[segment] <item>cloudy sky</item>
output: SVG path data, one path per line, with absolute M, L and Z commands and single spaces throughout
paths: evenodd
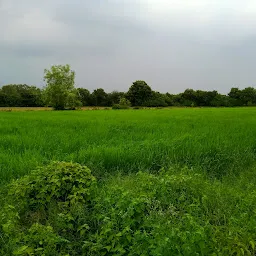
M 76 86 L 87 88 L 91 90 L 101 87 L 107 91 L 118 90 L 127 90 L 134 80 L 144 80 L 156 90 L 163 92 L 177 93 L 187 88 L 211 90 L 215 89 L 226 94 L 232 86 L 242 87 L 256 86 L 256 0 L 121 0 L 0 0 L 0 85 L 11 83 L 23 83 L 43 86 L 43 70 L 54 64 L 64 64 L 69 63 L 76 72 Z

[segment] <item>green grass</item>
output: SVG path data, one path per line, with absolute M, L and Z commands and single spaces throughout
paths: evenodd
M 73 213 L 79 225 L 88 225 L 89 229 L 83 235 L 73 229 L 67 233 L 54 218 L 57 210 L 53 207 L 40 225 L 49 225 L 54 228 L 50 231 L 41 226 L 31 226 L 41 230 L 38 236 L 36 232 L 32 233 L 27 223 L 33 223 L 34 219 L 25 220 L 26 225 L 19 220 L 17 234 L 23 232 L 25 238 L 13 239 L 0 230 L 0 251 L 6 255 L 12 255 L 13 246 L 34 246 L 45 231 L 55 238 L 59 236 L 70 241 L 69 245 L 57 246 L 53 240 L 49 242 L 53 252 L 47 255 L 121 255 L 255 255 L 256 239 L 256 160 L 256 108 L 174 108 L 172 109 L 72 111 L 60 112 L 49 111 L 45 112 L 0 112 L 0 177 L 2 188 L 14 178 L 22 177 L 38 166 L 45 165 L 53 160 L 78 162 L 89 167 L 98 180 L 97 185 L 91 192 L 90 202 Z M 1 204 L 13 200 L 3 195 Z
M 185 165 L 207 171 L 210 175 L 219 177 L 229 173 L 238 173 L 250 167 L 255 163 L 256 153 L 256 108 L 212 109 L 168 109 L 158 110 L 104 111 L 32 112 L 0 112 L 0 179 L 3 184 L 13 178 L 20 177 L 37 166 L 47 163 L 52 160 L 59 160 L 72 161 L 88 165 L 99 176 L 117 171 L 125 173 L 136 172 L 140 170 L 149 170 L 156 171 L 163 167 L 167 167 L 175 165 Z

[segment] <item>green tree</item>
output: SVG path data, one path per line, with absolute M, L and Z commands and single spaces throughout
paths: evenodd
M 252 87 L 248 87 L 244 89 L 241 92 L 241 100 L 244 106 L 245 105 L 255 105 L 256 103 L 256 89 Z
M 116 104 L 119 104 L 120 99 L 124 97 L 125 97 L 125 93 L 123 92 L 114 91 L 110 93 L 108 93 L 107 98 L 107 106 L 112 106 Z
M 152 91 L 151 98 L 146 101 L 145 101 L 143 105 L 147 106 L 148 107 L 167 107 L 168 105 L 166 101 L 165 100 L 165 95 L 158 92 Z
M 0 105 L 10 107 L 17 106 L 21 106 L 21 96 L 18 91 L 16 85 L 4 85 L 1 90 L 2 98 L 3 103 Z
M 70 108 L 70 101 L 72 104 L 72 108 L 77 107 L 73 105 L 74 104 L 78 106 L 80 105 L 78 98 L 77 90 L 74 85 L 75 83 L 75 72 L 71 69 L 69 65 L 54 65 L 49 70 L 45 69 L 44 74 L 44 79 L 46 82 L 45 95 L 45 99 L 47 103 L 57 110 L 62 110 L 66 108 Z
M 144 81 L 139 80 L 135 82 L 134 82 L 130 88 L 127 94 L 127 96 L 133 106 L 143 106 L 146 101 L 150 100 L 150 99 L 152 95 L 152 90 L 150 86 Z
M 94 90 L 92 94 L 92 104 L 95 106 L 106 106 L 107 104 L 107 96 L 108 96 L 106 92 L 105 93 L 104 89 L 100 88 L 95 90 Z
M 42 93 L 40 89 L 34 86 L 30 86 L 25 84 L 10 84 L 8 85 L 4 85 L 0 90 L 0 106 L 15 107 L 36 107 L 43 106 L 42 97 Z
M 129 109 L 131 105 L 130 101 L 128 100 L 124 97 L 122 97 L 121 99 L 120 97 L 119 104 L 113 104 L 112 108 L 115 109 Z
M 228 95 L 230 98 L 230 99 L 232 106 L 241 106 L 243 105 L 242 98 L 242 93 L 240 89 L 238 88 L 231 88 L 231 89 Z
M 93 103 L 90 102 L 92 102 L 91 95 L 90 91 L 84 88 L 80 88 L 76 89 L 78 90 L 79 97 L 82 103 L 82 106 L 89 106 Z
M 163 94 L 164 99 L 168 106 L 173 106 L 174 104 L 174 95 L 173 95 L 169 93 L 165 93 L 167 94 Z

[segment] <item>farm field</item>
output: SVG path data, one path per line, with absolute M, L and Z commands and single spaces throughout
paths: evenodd
M 5 229 L 1 229 L 0 252 L 4 255 L 43 255 L 83 255 L 256 255 L 256 108 L 184 108 L 129 110 L 65 111 L 22 111 L 0 112 L 0 185 L 2 196 L 1 204 L 5 206 L 6 186 L 14 179 L 21 178 L 39 166 L 45 166 L 54 161 L 60 161 L 77 163 L 89 167 L 98 184 L 93 189 L 90 209 L 79 209 L 80 215 L 76 215 L 76 219 L 86 231 L 75 233 L 76 231 L 65 233 L 55 220 L 45 217 L 44 221 L 37 219 L 40 225 L 51 225 L 55 233 L 64 238 L 41 242 L 46 245 L 37 245 L 34 237 L 19 224 L 14 228 L 22 230 L 27 238 L 12 238 Z M 3 217 L 1 223 L 7 227 Z M 30 225 L 26 220 L 26 229 Z

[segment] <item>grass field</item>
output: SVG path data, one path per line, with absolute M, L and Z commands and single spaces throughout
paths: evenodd
M 189 166 L 207 171 L 211 176 L 222 176 L 227 173 L 238 173 L 247 169 L 255 163 L 256 153 L 256 108 L 236 108 L 234 109 L 172 109 L 154 110 L 108 111 L 29 112 L 6 112 L 0 113 L 0 179 L 2 183 L 8 181 L 12 178 L 21 176 L 37 166 L 53 160 L 59 160 L 72 161 L 87 165 L 99 175 L 120 171 L 124 173 L 135 172 L 142 170 L 156 171 L 163 167 L 169 167 L 177 164 Z
M 47 165 L 53 160 L 73 162 L 88 166 L 98 181 L 95 197 L 96 205 L 92 216 L 99 214 L 113 221 L 95 228 L 95 223 L 99 223 L 99 219 L 85 220 L 94 223 L 90 234 L 91 244 L 87 242 L 83 252 L 82 245 L 86 237 L 73 238 L 80 243 L 71 248 L 65 247 L 61 253 L 44 254 L 47 255 L 59 255 L 63 252 L 73 255 L 255 255 L 256 223 L 256 108 L 173 108 L 173 109 L 73 111 L 24 111 L 0 112 L 0 179 L 2 188 L 14 178 L 20 178 L 38 166 Z M 128 214 L 131 204 L 135 210 L 139 206 L 137 214 L 144 214 L 138 225 L 127 221 L 136 218 Z M 119 239 L 114 245 L 107 239 L 114 233 Z M 2 249 L 6 255 L 12 255 L 10 247 Z M 132 231 L 127 235 L 124 231 L 127 224 Z M 121 212 L 126 212 L 130 217 L 120 217 Z M 120 224 L 113 226 L 113 222 Z

